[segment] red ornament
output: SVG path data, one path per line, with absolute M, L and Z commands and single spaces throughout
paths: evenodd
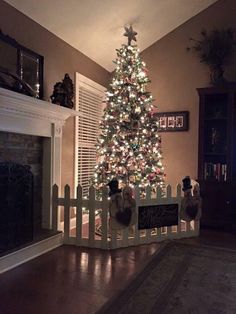
M 148 178 L 150 181 L 154 179 L 156 174 L 154 173 L 150 173 L 148 176 Z

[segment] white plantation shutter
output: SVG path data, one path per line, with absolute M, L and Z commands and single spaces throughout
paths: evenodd
M 76 117 L 75 130 L 75 139 L 76 143 L 75 148 L 75 187 L 79 184 L 83 187 L 83 196 L 87 195 L 89 186 L 91 182 L 90 181 L 94 173 L 94 168 L 96 164 L 96 150 L 95 146 L 100 132 L 99 127 L 99 121 L 101 120 L 104 106 L 103 102 L 105 88 L 80 74 L 76 72 L 76 109 L 79 113 L 79 117 Z

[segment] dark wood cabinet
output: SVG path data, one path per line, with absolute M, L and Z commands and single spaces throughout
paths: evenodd
M 229 83 L 223 86 L 204 88 L 197 89 L 199 96 L 199 148 L 198 171 L 198 180 L 200 184 L 203 202 L 202 207 L 202 212 L 201 227 L 209 228 L 227 231 L 236 231 L 236 83 Z

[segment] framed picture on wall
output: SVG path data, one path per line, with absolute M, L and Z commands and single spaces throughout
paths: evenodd
M 167 117 L 163 116 L 161 118 L 160 116 L 159 123 L 160 127 L 162 128 L 166 128 L 167 126 Z
M 168 119 L 168 122 L 167 127 L 170 128 L 170 129 L 175 127 L 175 117 L 173 116 L 168 116 L 167 121 Z
M 181 116 L 176 116 L 176 127 L 183 127 L 184 123 L 184 121 L 183 116 L 179 115 Z
M 177 112 L 163 112 L 157 113 L 157 116 L 159 120 L 159 131 L 161 132 L 186 131 L 189 129 L 189 112 L 187 111 L 179 111 Z

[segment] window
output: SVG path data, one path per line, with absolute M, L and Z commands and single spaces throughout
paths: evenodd
M 76 73 L 76 109 L 79 113 L 79 117 L 76 117 L 75 130 L 75 186 L 81 185 L 83 189 L 83 196 L 87 196 L 91 178 L 94 172 L 94 168 L 96 164 L 96 145 L 98 136 L 100 132 L 99 125 L 99 121 L 101 120 L 104 107 L 103 101 L 105 93 L 105 87 L 98 84 L 78 73 Z

